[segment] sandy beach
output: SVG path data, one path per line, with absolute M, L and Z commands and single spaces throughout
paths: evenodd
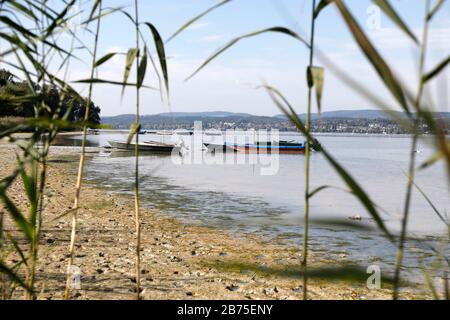
M 302 279 L 292 275 L 296 272 L 283 272 L 283 270 L 299 270 L 301 254 L 299 249 L 276 243 L 270 243 L 254 234 L 235 235 L 213 228 L 186 225 L 160 212 L 142 208 L 142 295 L 144 299 L 302 299 Z M 72 291 L 72 299 L 135 299 L 134 257 L 135 245 L 133 199 L 107 192 L 98 186 L 83 184 L 75 259 L 73 264 L 81 270 L 81 290 Z M 66 216 L 58 220 L 54 219 L 71 208 L 73 201 L 79 148 L 57 147 L 51 149 L 42 236 L 40 243 L 36 285 L 39 299 L 63 299 L 71 223 L 71 216 Z M 376 290 L 367 290 L 365 281 L 345 282 L 310 279 L 310 299 L 391 299 L 391 291 L 387 288 Z M 14 147 L 3 143 L 0 147 L 0 177 L 5 177 L 13 171 L 15 163 Z M 312 252 L 310 260 L 312 267 L 335 267 L 346 261 L 335 262 L 323 255 Z M 20 182 L 16 182 L 8 192 L 19 208 L 26 209 L 26 199 Z M 0 205 L 1 213 L 6 215 L 6 228 L 17 236 L 4 208 Z M 427 297 L 417 292 L 404 292 L 403 298 Z M 13 297 L 21 300 L 23 294 L 18 288 Z M 88 159 L 99 150 L 88 149 Z M 18 257 L 8 256 L 8 263 L 14 262 Z M 261 267 L 274 273 L 254 271 Z

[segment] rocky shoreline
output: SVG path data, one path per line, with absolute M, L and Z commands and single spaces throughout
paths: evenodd
M 142 208 L 142 295 L 144 299 L 302 299 L 302 280 L 291 270 L 298 270 L 301 256 L 298 249 L 269 243 L 255 235 L 236 236 L 213 228 L 186 225 L 159 212 Z M 72 299 L 135 299 L 134 255 L 135 251 L 134 215 L 132 199 L 107 192 L 94 186 L 84 184 L 82 191 L 74 266 L 79 268 L 81 275 L 81 289 L 72 292 Z M 71 223 L 70 215 L 54 221 L 54 219 L 72 207 L 79 148 L 62 148 L 56 147 L 51 149 L 42 236 L 40 244 L 36 286 L 39 299 L 63 299 Z M 311 279 L 309 290 L 311 299 L 391 299 L 390 289 L 368 290 L 365 282 L 346 282 Z M 13 171 L 15 163 L 14 146 L 2 144 L 0 148 L 1 165 L 0 176 L 5 177 Z M 26 208 L 26 198 L 20 183 L 16 182 L 8 192 L 19 208 Z M 336 266 L 336 262 L 312 253 L 311 258 L 312 266 Z M 419 293 L 405 292 L 402 297 L 410 299 L 427 297 Z M 24 296 L 18 289 L 12 298 L 20 299 Z M 6 219 L 6 227 L 14 231 L 14 226 Z M 99 151 L 94 148 L 89 150 L 88 156 Z M 0 211 L 5 214 L 5 208 L 0 204 Z M 271 273 L 262 270 L 277 270 Z M 9 257 L 10 264 L 15 257 Z

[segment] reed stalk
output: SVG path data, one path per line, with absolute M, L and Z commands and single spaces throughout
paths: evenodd
M 140 262 L 141 240 L 140 210 L 139 199 L 139 130 L 136 133 L 135 139 L 136 143 L 135 148 L 135 188 L 134 192 L 135 200 L 134 202 L 135 206 L 135 217 L 136 239 L 136 299 L 139 300 L 141 299 L 140 291 L 141 293 L 140 282 Z M 139 25 L 138 4 L 138 0 L 135 0 L 135 15 L 136 47 L 137 51 L 136 60 L 136 85 L 139 81 L 139 71 L 140 57 L 139 48 L 140 44 L 139 37 Z M 140 122 L 140 90 L 139 86 L 136 86 L 136 124 L 139 129 Z
M 302 262 L 303 272 L 303 299 L 306 300 L 308 296 L 307 284 L 308 280 L 307 270 L 308 254 L 309 221 L 310 178 L 310 147 L 311 139 L 310 135 L 311 119 L 312 97 L 312 86 L 308 84 L 308 101 L 306 119 L 306 132 L 305 169 L 305 185 L 304 208 L 304 224 L 303 247 L 303 258 Z M 312 68 L 313 65 L 314 53 L 315 19 L 314 15 L 316 6 L 316 0 L 312 0 L 312 5 L 310 45 L 309 68 Z
M 69 259 L 67 269 L 65 292 L 64 296 L 65 300 L 70 300 L 70 280 L 74 254 L 75 250 L 76 236 L 77 226 L 78 218 L 77 220 L 81 190 L 84 171 L 85 155 L 86 142 L 87 130 L 89 122 L 89 118 L 92 94 L 93 92 L 93 82 L 89 82 L 89 87 L 88 94 L 83 122 L 82 143 L 81 147 L 79 165 L 76 186 L 72 217 L 72 225 L 69 252 Z M 97 21 L 94 43 L 94 48 L 92 56 L 92 62 L 90 79 L 94 78 L 99 36 L 101 23 L 102 1 L 100 1 L 98 10 L 99 14 Z
M 49 150 L 50 137 L 45 134 L 43 136 L 43 149 L 41 155 L 42 168 L 41 170 L 39 182 L 39 188 L 37 185 L 39 197 L 36 215 L 36 220 L 33 227 L 34 231 L 33 238 L 31 244 L 31 260 L 28 275 L 28 287 L 32 290 L 25 290 L 25 300 L 31 300 L 35 298 L 34 288 L 36 268 L 38 257 L 38 250 L 42 220 L 43 207 L 47 172 L 47 158 Z M 41 65 L 45 67 L 46 59 L 46 52 L 45 50 L 46 46 L 43 41 L 41 44 Z M 40 28 L 43 36 L 45 32 L 44 14 L 42 13 L 40 23 Z M 45 74 L 42 74 L 41 86 L 43 91 L 45 91 L 46 80 Z M 41 10 L 45 11 L 45 1 L 41 1 Z M 46 102 L 42 102 L 43 105 Z
M 425 12 L 424 25 L 422 37 L 422 41 L 420 50 L 419 71 L 419 82 L 415 105 L 417 112 L 414 124 L 413 135 L 410 153 L 410 161 L 408 171 L 408 180 L 406 188 L 406 195 L 402 220 L 400 237 L 396 257 L 396 265 L 394 278 L 393 295 L 393 299 L 396 300 L 399 298 L 399 289 L 400 285 L 401 271 L 407 235 L 407 229 L 410 211 L 410 207 L 414 183 L 416 163 L 416 156 L 419 136 L 420 114 L 421 109 L 420 108 L 423 96 L 425 85 L 423 78 L 425 70 L 425 64 L 427 51 L 427 47 L 429 27 L 429 22 L 428 17 L 430 10 L 430 0 L 426 0 L 425 7 Z

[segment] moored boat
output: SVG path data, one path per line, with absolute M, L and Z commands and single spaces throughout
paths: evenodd
M 155 134 L 159 135 L 164 136 L 169 136 L 173 135 L 173 132 L 172 131 L 164 130 L 163 131 L 159 131 Z
M 204 131 L 204 134 L 207 136 L 221 136 L 223 135 L 222 131 L 213 129 L 212 130 L 208 130 Z
M 208 149 L 212 151 L 228 151 L 250 153 L 268 153 L 291 154 L 305 154 L 305 144 L 290 141 L 280 141 L 278 142 L 259 142 L 252 144 L 234 144 L 224 143 L 223 145 L 217 144 L 204 144 Z
M 171 153 L 172 152 L 181 152 L 181 147 L 173 144 L 169 144 L 152 141 L 148 141 L 137 144 L 140 151 L 157 152 Z M 135 150 L 136 143 L 127 144 L 126 142 L 114 141 L 108 141 L 112 148 L 123 150 Z

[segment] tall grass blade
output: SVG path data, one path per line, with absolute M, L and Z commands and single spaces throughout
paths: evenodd
M 388 0 L 373 0 L 374 3 L 379 6 L 390 19 L 406 34 L 417 44 L 418 42 L 417 37 L 411 31 L 406 24 L 400 17 L 392 6 Z
M 167 60 L 165 50 L 164 43 L 158 31 L 154 25 L 150 23 L 146 22 L 145 25 L 147 25 L 152 33 L 159 60 L 161 68 L 165 82 L 166 92 L 167 90 L 167 95 L 169 95 L 169 76 L 167 64 Z
M 126 58 L 125 69 L 123 78 L 123 82 L 124 84 L 127 83 L 130 73 L 132 67 L 135 60 L 139 53 L 139 49 L 137 48 L 130 48 L 128 51 Z M 122 98 L 124 93 L 125 87 L 125 85 L 123 85 L 122 92 Z
M 355 196 L 361 203 L 377 224 L 379 228 L 390 241 L 394 241 L 394 238 L 388 230 L 384 223 L 373 202 L 369 196 L 349 173 L 325 150 L 316 139 L 310 136 L 312 143 L 325 157 L 328 162 L 332 165 L 335 170 L 341 177 Z M 272 100 L 275 104 L 305 136 L 309 134 L 306 129 L 301 120 L 295 112 L 291 105 L 284 106 L 277 98 L 274 94 L 280 94 L 278 90 L 274 91 L 271 91 L 270 86 L 266 86 L 269 94 Z M 284 97 L 282 101 L 287 101 Z
M 92 78 L 94 79 L 83 79 L 75 81 L 72 82 L 77 83 L 86 83 L 105 84 L 116 85 L 126 87 L 136 87 L 137 85 L 136 83 L 124 82 L 113 81 L 111 80 Z M 141 88 L 145 88 L 147 89 L 159 91 L 157 88 L 145 85 L 141 85 Z
M 427 21 L 431 21 L 435 15 L 440 9 L 445 2 L 447 0 L 437 0 L 434 6 L 430 12 L 427 17 Z
M 361 49 L 377 72 L 381 79 L 403 109 L 405 112 L 410 113 L 409 108 L 405 97 L 403 88 L 395 77 L 390 68 L 364 33 L 358 23 L 341 0 L 336 0 L 335 2 L 344 20 L 356 41 Z M 326 1 L 331 2 L 331 0 Z
M 196 16 L 188 21 L 184 24 L 171 36 L 165 42 L 169 42 L 183 31 L 200 19 L 205 16 L 212 11 L 218 8 L 227 3 L 233 1 L 231 0 L 224 0 L 215 5 Z
M 147 47 L 145 47 L 143 56 L 138 68 L 138 73 L 137 88 L 141 88 L 143 84 L 145 77 L 147 69 Z
M 437 75 L 449 64 L 450 64 L 450 56 L 448 57 L 438 65 L 431 71 L 423 76 L 423 81 L 426 82 L 427 82 L 432 79 Z
M 101 58 L 95 63 L 95 67 L 98 67 L 108 61 L 116 55 L 117 55 L 117 52 L 112 52 L 107 54 Z
M 450 226 L 449 221 L 445 218 L 443 214 L 440 213 L 440 212 L 431 200 L 421 188 L 414 182 L 413 183 L 416 188 L 424 198 L 426 201 L 428 203 L 435 213 L 439 218 L 449 229 L 450 232 Z
M 69 253 L 69 259 L 67 267 L 66 283 L 64 297 L 66 301 L 70 299 L 71 286 L 70 281 L 75 250 L 76 237 L 78 221 L 78 211 L 81 193 L 82 184 L 84 172 L 85 157 L 86 139 L 91 105 L 91 101 L 93 93 L 93 86 L 94 82 L 89 82 L 88 96 L 85 102 L 85 112 L 82 127 L 82 142 L 75 190 L 74 202 L 72 214 L 72 224 Z M 92 57 L 92 63 L 90 73 L 90 79 L 93 80 L 96 66 L 98 44 L 100 31 L 101 19 L 97 20 L 96 32 L 94 38 L 94 49 Z M 102 11 L 102 1 L 95 1 L 93 11 L 98 8 L 99 16 Z
M 280 33 L 287 35 L 301 42 L 309 48 L 309 44 L 300 36 L 295 32 L 287 28 L 283 27 L 272 27 L 269 28 L 253 32 L 238 37 L 233 39 L 219 49 L 204 61 L 186 80 L 187 81 L 197 74 L 201 70 L 213 60 L 225 51 L 237 43 L 241 40 L 252 37 L 271 32 Z
M 316 92 L 316 101 L 318 109 L 318 113 L 320 114 L 322 109 L 322 103 L 321 105 L 324 83 L 324 75 L 325 73 L 324 68 L 316 67 L 308 67 L 308 84 L 310 88 L 314 87 Z
M 0 198 L 3 202 L 11 215 L 11 217 L 17 226 L 22 232 L 26 237 L 28 241 L 32 241 L 34 234 L 33 228 L 27 220 L 26 218 L 20 210 L 16 206 L 6 194 L 5 190 L 1 189 L 0 190 Z
M 314 19 L 316 19 L 319 15 L 322 10 L 327 6 L 333 2 L 334 0 L 333 1 L 327 0 L 321 0 L 317 7 L 316 8 L 314 12 Z
M 7 266 L 4 262 L 0 260 L 0 273 L 2 273 L 6 275 L 15 283 L 16 283 L 26 290 L 28 292 L 29 292 L 31 295 L 32 291 L 22 279 L 12 270 L 8 267 Z
M 140 124 L 135 122 L 135 123 L 132 124 L 130 130 L 127 140 L 127 144 L 130 144 L 133 138 L 136 134 L 138 134 L 141 129 L 141 125 Z

